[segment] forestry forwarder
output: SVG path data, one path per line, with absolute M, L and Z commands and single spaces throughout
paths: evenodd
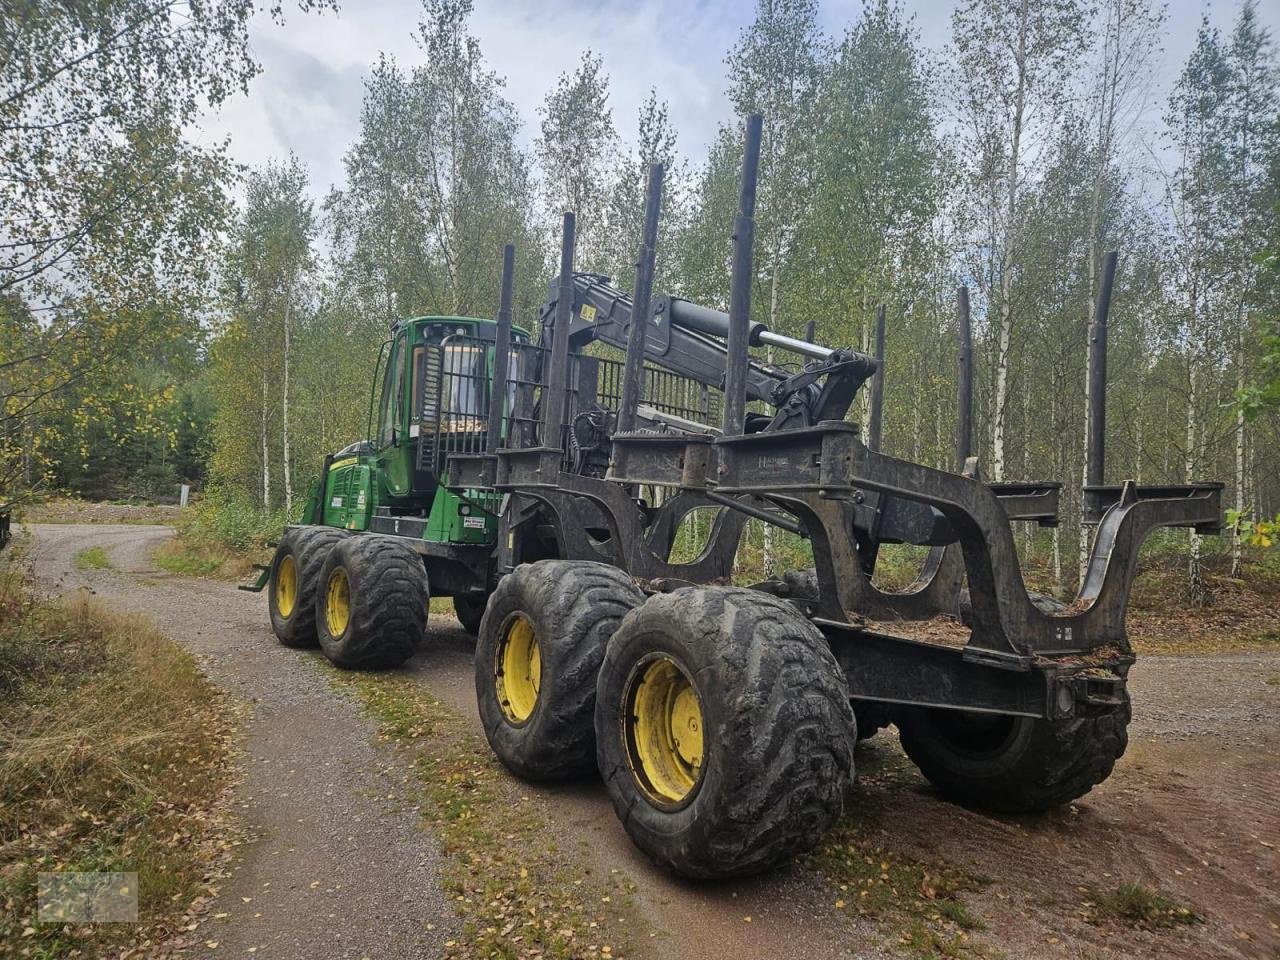
M 877 319 L 877 358 L 780 336 L 749 320 L 760 118 L 749 118 L 727 315 L 674 298 L 651 296 L 662 170 L 651 171 L 634 300 L 596 276 L 573 273 L 574 217 L 565 214 L 560 271 L 542 315 L 541 344 L 531 344 L 511 327 L 512 249 L 506 249 L 497 326 L 475 327 L 486 360 L 468 369 L 431 364 L 441 397 L 489 389 L 488 403 L 451 412 L 438 403 L 429 462 L 431 491 L 484 516 L 484 541 L 461 563 L 463 545 L 427 537 L 437 503 L 382 499 L 382 465 L 413 424 L 389 373 L 381 407 L 400 412 L 401 435 L 383 426 L 372 443 L 343 452 L 369 475 L 356 517 L 328 518 L 348 489 L 328 480 L 309 520 L 349 528 L 291 527 L 271 567 L 273 623 L 284 642 L 306 642 L 279 613 L 282 596 L 309 608 L 326 653 L 345 666 L 382 665 L 403 661 L 423 634 L 427 581 L 483 611 L 474 663 L 480 714 L 491 746 L 506 766 L 527 779 L 552 780 L 599 770 L 628 835 L 657 862 L 687 877 L 720 877 L 754 873 L 813 845 L 839 814 L 853 767 L 853 743 L 893 721 L 908 755 L 941 793 L 960 802 L 1006 812 L 1038 811 L 1073 800 L 1107 777 L 1127 744 L 1129 647 L 1123 617 L 1142 539 L 1157 525 L 1218 529 L 1221 484 L 1150 487 L 1103 484 L 1106 319 L 1116 256 L 1106 260 L 1093 328 L 1085 514 L 1097 527 L 1088 573 L 1073 604 L 1028 592 L 1014 546 L 1012 522 L 1055 525 L 1060 483 L 984 483 L 970 454 L 972 378 L 967 293 L 960 291 L 961 354 L 956 475 L 879 453 L 884 314 Z M 755 519 L 808 539 L 816 565 L 744 588 L 727 586 L 746 520 Z M 887 542 L 929 546 L 919 577 L 906 591 L 890 592 L 873 584 L 878 549 Z M 694 559 L 677 559 L 691 513 L 714 513 Z M 784 370 L 752 360 L 750 346 L 769 346 L 807 358 L 801 369 Z M 859 387 L 872 379 L 870 435 L 844 419 Z M 485 429 L 442 427 L 445 416 L 485 418 Z M 592 342 L 625 350 L 625 363 L 592 355 Z M 354 629 L 360 656 L 333 656 Z
M 368 438 L 324 458 L 320 479 L 312 484 L 300 523 L 286 527 L 270 564 L 248 590 L 259 591 L 269 583 L 269 609 L 273 629 L 283 645 L 320 648 L 335 665 L 353 669 L 380 669 L 400 665 L 422 644 L 431 594 L 451 597 L 459 622 L 475 635 L 492 582 L 499 497 L 490 491 L 451 491 L 438 482 L 445 455 L 483 452 L 489 427 L 495 321 L 462 317 L 421 317 L 395 322 L 379 356 L 371 391 Z M 515 348 L 528 341 L 527 332 L 511 326 L 507 312 L 508 339 Z M 382 390 L 375 408 L 374 401 L 378 383 Z

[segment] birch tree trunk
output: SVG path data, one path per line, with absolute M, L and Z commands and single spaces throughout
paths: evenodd
M 1243 405 L 1237 403 L 1235 418 L 1235 505 L 1238 515 L 1243 516 L 1245 511 L 1245 417 Z M 1237 352 L 1237 394 L 1242 395 L 1246 385 L 1244 370 L 1243 325 L 1244 320 L 1242 303 Z M 1232 535 L 1231 556 L 1231 577 L 1240 576 L 1241 560 L 1241 542 L 1238 523 L 1231 526 Z
M 260 415 L 260 434 L 263 471 L 262 502 L 264 510 L 269 510 L 271 502 L 270 470 L 268 424 L 268 411 L 269 389 L 268 373 L 264 364 L 262 372 Z
M 1028 0 L 1023 0 L 1019 17 L 1017 50 L 1015 62 L 1018 75 L 1013 112 L 1004 231 L 995 393 L 995 412 L 993 430 L 993 473 L 995 482 L 1003 481 L 1005 477 L 1006 455 L 1007 407 L 1009 380 L 1009 354 L 1013 321 L 1012 298 L 1015 227 L 1019 179 L 1019 164 L 1026 98 L 1026 55 Z
M 285 292 L 283 335 L 282 406 L 282 446 L 283 476 L 286 516 L 291 518 L 293 497 L 291 469 L 290 424 L 290 397 L 289 393 L 290 383 L 292 301 L 292 286 L 287 284 Z
M 1189 386 L 1186 433 L 1185 482 L 1193 483 L 1196 464 L 1196 453 L 1197 433 L 1196 410 L 1198 402 L 1199 382 L 1197 362 L 1194 352 L 1190 355 Z M 1188 569 L 1191 600 L 1194 605 L 1203 606 L 1208 602 L 1208 595 L 1204 581 L 1201 560 L 1201 538 L 1194 528 L 1189 528 L 1189 552 Z

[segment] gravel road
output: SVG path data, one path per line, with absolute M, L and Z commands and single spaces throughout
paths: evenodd
M 62 593 L 87 588 L 112 607 L 144 616 L 196 654 L 207 674 L 248 708 L 241 784 L 235 802 L 254 839 L 209 913 L 227 915 L 201 925 L 197 947 L 187 955 L 251 957 L 278 960 L 411 960 L 438 955 L 445 940 L 457 933 L 455 916 L 441 889 L 438 847 L 409 804 L 396 802 L 407 775 L 387 752 L 374 744 L 374 725 L 352 701 L 335 695 L 318 671 L 305 668 L 270 636 L 262 598 L 218 582 L 176 577 L 157 571 L 147 559 L 154 546 L 174 534 L 167 526 L 33 524 L 35 569 L 40 581 Z M 91 547 L 102 547 L 114 570 L 76 570 L 74 554 Z
M 1032 819 L 985 817 L 942 802 L 910 767 L 897 776 L 860 783 L 850 801 L 878 811 L 885 848 L 965 866 L 991 879 L 972 903 L 988 925 L 980 938 L 1011 958 L 1280 957 L 1280 823 L 1275 812 L 1280 790 L 1280 651 L 1139 659 L 1129 684 L 1135 706 L 1130 749 L 1109 781 L 1067 810 Z M 437 846 L 398 796 L 408 772 L 372 740 L 373 727 L 355 705 L 331 691 L 317 671 L 300 668 L 302 653 L 277 646 L 270 635 L 264 600 L 228 585 L 158 573 L 148 560 L 151 549 L 173 533 L 162 526 L 36 525 L 33 551 L 39 577 L 61 592 L 87 587 L 116 607 L 143 613 L 200 657 L 211 677 L 250 706 L 245 778 L 238 801 L 248 822 L 259 835 L 214 908 L 231 916 L 202 929 L 201 938 L 219 941 L 216 955 L 294 958 L 431 956 L 455 931 L 453 914 L 440 893 Z M 626 839 L 599 784 L 539 789 L 555 814 L 550 825 L 574 852 L 571 869 L 623 869 L 635 882 L 638 911 L 653 924 L 645 953 L 654 957 L 821 958 L 882 955 L 883 933 L 832 908 L 832 891 L 817 874 L 796 865 L 748 882 L 694 885 L 678 882 L 652 868 Z M 1079 916 L 1083 890 L 1124 881 L 1158 887 L 1194 907 L 1207 922 L 1159 932 L 1088 923 Z M 470 638 L 446 618 L 433 621 L 429 643 L 404 669 L 480 730 L 474 700 Z M 902 765 L 896 737 L 882 734 L 859 751 L 863 765 Z M 76 571 L 72 557 L 90 546 L 102 546 L 115 569 Z

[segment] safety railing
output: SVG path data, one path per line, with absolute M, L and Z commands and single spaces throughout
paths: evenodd
M 486 454 L 488 418 L 494 395 L 491 380 L 494 339 L 458 335 L 422 349 L 417 356 L 415 412 L 414 421 L 418 439 L 417 469 L 441 475 L 446 457 Z M 543 444 L 542 384 L 548 351 L 535 343 L 512 343 L 503 413 L 501 447 L 526 449 Z M 614 414 L 620 403 L 624 362 L 607 357 L 574 354 L 570 360 L 563 434 L 546 445 L 565 450 L 565 469 L 574 468 L 574 435 L 580 416 L 602 408 Z M 651 365 L 645 369 L 644 405 L 675 418 L 710 427 L 721 420 L 722 395 L 706 386 Z M 612 419 L 605 427 L 612 433 Z

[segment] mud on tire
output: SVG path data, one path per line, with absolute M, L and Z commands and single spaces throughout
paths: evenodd
M 1127 727 L 1132 713 L 1126 692 L 1122 703 L 1110 706 L 1080 705 L 1075 716 L 1054 721 L 1024 717 L 993 717 L 929 708 L 903 708 L 895 717 L 904 750 L 931 783 L 948 798 L 963 804 L 1004 813 L 1026 813 L 1046 810 L 1079 798 L 1108 777 L 1127 745 Z
M 874 736 L 893 721 L 889 705 L 872 701 L 857 701 L 852 705 L 856 721 L 856 739 L 860 742 Z M 816 600 L 819 595 L 819 589 L 816 568 L 811 567 L 784 571 L 779 579 L 788 587 L 791 596 Z
M 374 534 L 363 534 L 349 538 L 330 551 L 323 567 L 315 597 L 315 613 L 320 646 L 326 657 L 339 667 L 350 669 L 386 669 L 400 665 L 420 647 L 425 631 L 430 591 L 422 558 L 406 544 Z M 345 579 L 345 604 L 341 596 Z
M 643 602 L 644 596 L 627 573 L 603 563 L 545 560 L 521 565 L 499 582 L 484 611 L 475 654 L 475 680 L 479 710 L 487 739 L 498 758 L 519 777 L 532 780 L 566 779 L 594 772 L 596 752 L 593 720 L 595 711 L 596 679 L 607 641 L 629 611 Z M 535 700 L 513 705 L 507 692 L 504 664 L 506 650 L 517 630 L 532 629 L 539 661 Z
M 596 710 L 598 763 L 614 808 L 634 842 L 657 863 L 688 878 L 715 878 L 753 874 L 811 847 L 842 812 L 844 790 L 853 777 L 853 718 L 844 678 L 821 632 L 790 605 L 760 592 L 737 588 L 693 587 L 655 596 L 629 615 L 610 641 L 599 677 Z M 687 794 L 673 802 L 655 796 L 639 741 L 649 736 L 640 729 L 638 684 L 649 684 L 653 664 L 674 663 L 698 697 L 701 756 Z
M 268 590 L 270 620 L 276 636 L 283 645 L 296 648 L 314 647 L 317 643 L 315 596 L 324 563 L 332 547 L 349 536 L 345 530 L 330 526 L 290 527 L 282 536 L 271 563 Z M 292 564 L 293 601 L 286 615 L 281 609 L 280 579 L 282 568 Z

